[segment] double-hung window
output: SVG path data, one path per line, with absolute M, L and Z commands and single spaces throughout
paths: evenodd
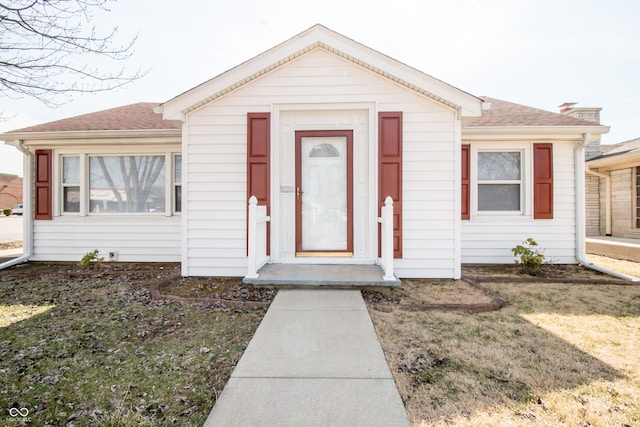
M 174 155 L 174 174 L 173 183 L 174 205 L 174 212 L 181 212 L 182 198 L 182 155 Z
M 80 186 L 81 181 L 80 174 L 80 156 L 63 156 L 62 161 L 63 168 L 62 179 L 62 211 L 65 213 L 80 213 L 80 201 L 81 197 Z
M 477 156 L 477 164 L 478 212 L 521 212 L 522 208 L 523 162 L 521 151 L 478 151 Z

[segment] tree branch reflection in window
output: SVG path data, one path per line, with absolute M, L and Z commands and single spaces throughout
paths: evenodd
M 165 156 L 91 156 L 89 165 L 90 173 L 90 212 L 165 212 Z

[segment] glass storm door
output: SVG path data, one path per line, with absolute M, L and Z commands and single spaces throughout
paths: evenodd
M 353 229 L 352 206 L 353 191 L 352 178 L 352 153 L 353 131 L 297 131 L 296 137 L 296 256 L 351 256 L 353 252 Z

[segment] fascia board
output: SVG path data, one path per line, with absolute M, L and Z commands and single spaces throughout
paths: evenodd
M 331 51 L 332 49 L 353 62 L 398 82 L 406 82 L 409 88 L 420 89 L 460 109 L 462 116 L 480 117 L 482 109 L 482 100 L 372 49 L 328 29 L 320 25 L 316 25 L 308 30 L 264 52 L 162 104 L 163 118 L 171 120 L 184 120 L 183 114 L 205 103 L 210 98 L 231 88 L 239 87 L 260 76 L 310 51 L 321 47 Z
M 471 126 L 462 128 L 462 139 L 476 137 L 486 139 L 486 137 L 511 135 L 520 137 L 525 136 L 539 136 L 550 137 L 554 135 L 564 138 L 581 138 L 584 134 L 588 133 L 595 136 L 608 133 L 611 127 L 593 125 L 595 126 L 481 126 L 475 127 Z
M 54 140 L 63 141 L 69 141 L 70 145 L 75 140 L 82 139 L 89 140 L 118 139 L 126 139 L 126 140 L 147 138 L 151 141 L 155 140 L 181 138 L 181 129 L 168 129 L 150 130 L 147 129 L 143 130 L 127 130 L 105 131 L 77 131 L 55 132 L 40 132 L 8 133 L 0 134 L 0 140 L 4 140 L 8 144 L 16 140 L 23 140 L 32 143 L 36 143 L 39 141 L 50 141 Z
M 630 167 L 635 163 L 636 167 L 640 160 L 640 151 L 632 151 L 632 152 L 621 154 L 599 159 L 595 159 L 587 161 L 587 163 L 590 167 L 600 169 L 611 170 L 621 168 L 623 168 L 623 166 Z

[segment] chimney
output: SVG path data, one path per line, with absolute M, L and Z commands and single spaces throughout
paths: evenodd
M 578 103 L 576 102 L 566 102 L 559 106 L 560 112 L 561 114 L 565 114 L 570 110 Z
M 566 102 L 559 106 L 560 112 L 561 114 L 580 119 L 598 124 L 600 124 L 600 112 L 603 108 L 587 107 L 575 107 L 577 104 L 577 102 Z
M 600 124 L 600 112 L 603 108 L 589 107 L 575 107 L 578 102 L 566 102 L 559 106 L 560 113 L 567 116 L 583 120 L 597 124 Z M 602 154 L 600 147 L 601 143 L 600 138 L 591 142 L 586 149 L 585 156 L 586 160 L 596 157 Z

